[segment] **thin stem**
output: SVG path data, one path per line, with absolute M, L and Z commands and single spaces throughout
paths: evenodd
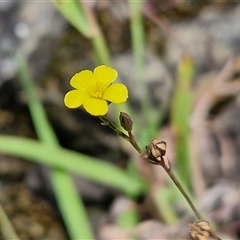
M 107 115 L 103 116 L 99 116 L 99 117 L 103 122 L 104 124 L 108 126 L 115 131 L 118 135 L 122 137 L 126 140 L 130 142 L 133 147 L 140 153 L 143 158 L 148 160 L 151 164 L 152 162 L 151 158 L 150 160 L 148 154 L 143 151 L 139 145 L 138 145 L 134 135 L 133 135 L 132 131 L 128 131 L 128 136 L 124 133 L 109 119 L 108 119 Z M 162 156 L 161 155 L 161 160 L 160 162 L 157 158 L 155 159 L 159 161 L 157 165 L 161 165 L 167 173 L 168 175 L 174 183 L 184 197 L 187 202 L 194 213 L 198 220 L 202 220 L 203 219 L 200 213 L 198 212 L 193 203 L 184 189 L 174 174 L 171 170 L 170 164 L 166 164 Z M 211 231 L 211 236 L 218 240 L 222 240 L 216 234 Z
M 128 135 L 129 135 L 130 142 L 135 149 L 141 154 L 145 153 L 144 152 L 141 148 L 137 143 L 135 138 L 131 131 L 128 131 Z
M 211 231 L 211 237 L 216 239 L 219 240 L 223 240 L 221 238 L 216 235 L 216 234 Z
M 145 153 L 144 152 L 141 148 L 137 143 L 134 136 L 130 131 L 128 132 L 129 136 L 127 135 L 118 128 L 106 115 L 104 116 L 99 116 L 100 120 L 102 120 L 104 124 L 105 124 L 115 131 L 119 136 L 130 142 L 133 147 L 141 154 Z
M 104 123 L 116 132 L 118 135 L 122 137 L 126 140 L 130 142 L 133 147 L 141 154 L 145 153 L 137 143 L 135 138 L 131 131 L 128 131 L 129 136 L 128 136 L 124 133 L 105 115 L 106 116 L 99 116 L 99 117 L 103 122 Z M 171 168 L 166 165 L 164 160 L 162 160 L 160 165 L 162 166 L 174 183 L 179 190 L 182 194 L 193 211 L 196 216 L 199 220 L 203 219 L 202 217 L 195 207 L 180 183 L 175 176 L 171 170 Z
M 191 208 L 194 213 L 198 219 L 199 220 L 203 219 L 201 215 L 197 210 L 191 200 L 188 195 L 183 188 L 181 184 L 177 179 L 171 170 L 171 168 L 167 167 L 165 163 L 161 164 L 161 165 L 167 173 L 174 183 L 179 190 L 182 194 Z
M 118 128 L 106 115 L 104 116 L 99 116 L 100 120 L 102 120 L 103 123 L 108 126 L 113 130 L 121 137 L 128 141 L 130 141 L 129 137 Z

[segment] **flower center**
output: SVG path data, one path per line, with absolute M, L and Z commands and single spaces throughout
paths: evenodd
M 93 98 L 102 99 L 102 92 L 96 91 L 98 92 L 92 93 L 92 96 Z

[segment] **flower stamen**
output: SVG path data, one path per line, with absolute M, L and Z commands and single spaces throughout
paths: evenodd
M 97 91 L 97 92 L 91 94 L 92 97 L 98 99 L 102 99 L 102 94 L 103 96 L 102 92 Z

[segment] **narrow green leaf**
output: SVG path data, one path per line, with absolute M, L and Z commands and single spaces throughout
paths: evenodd
M 68 230 L 69 234 L 72 239 L 81 238 L 86 238 L 93 239 L 93 235 L 87 216 L 84 206 L 79 195 L 76 187 L 73 183 L 70 175 L 62 169 L 56 168 L 50 168 L 50 176 L 58 205 L 62 214 L 63 219 Z M 19 73 L 21 81 L 28 99 L 28 104 L 30 111 L 31 116 L 38 136 L 41 141 L 51 149 L 56 149 L 59 145 L 57 138 L 48 120 L 45 112 L 43 107 L 36 94 L 32 81 L 28 72 L 26 63 L 23 58 L 19 55 L 17 55 L 16 58 L 19 68 Z M 75 224 L 79 221 L 85 227 L 80 228 Z M 28 145 L 24 146 L 28 148 Z M 50 152 L 47 154 L 51 154 Z
M 159 213 L 159 215 L 167 224 L 171 225 L 177 222 L 178 220 L 177 216 L 176 215 L 172 206 L 172 202 L 170 200 L 170 195 L 171 187 L 165 188 L 167 187 L 159 187 L 155 192 L 153 198 L 156 206 Z
M 9 239 L 20 240 L 20 239 L 16 233 L 9 219 L 2 206 L 0 204 L 0 229 L 1 233 L 6 240 Z
M 192 104 L 192 82 L 193 78 L 194 70 L 193 64 L 191 58 L 188 56 L 184 56 L 179 63 L 178 67 L 177 76 L 177 80 L 173 97 L 172 104 L 171 121 L 173 129 L 176 135 L 177 142 L 176 143 L 176 161 L 177 169 L 182 180 L 184 185 L 188 187 L 190 186 L 190 174 L 189 143 L 189 139 L 190 127 L 189 123 Z
M 75 0 L 70 1 L 60 0 L 51 0 L 51 1 L 58 9 L 65 18 L 84 36 L 87 37 L 91 37 L 92 33 L 89 28 L 90 28 L 89 22 L 88 22 L 85 14 L 79 1 Z
M 23 137 L 17 137 L 0 135 L 0 150 L 2 154 L 5 154 L 20 157 L 35 162 L 46 165 L 51 167 L 63 169 L 77 174 L 81 176 L 97 182 L 103 184 L 119 189 L 134 197 L 145 192 L 147 187 L 137 178 L 135 178 L 128 174 L 124 171 L 118 168 L 111 164 L 103 162 L 98 159 L 69 150 L 58 147 L 53 148 L 53 147 L 39 142 L 35 140 L 28 139 Z

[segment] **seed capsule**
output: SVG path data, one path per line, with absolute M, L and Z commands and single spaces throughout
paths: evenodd
M 146 146 L 147 153 L 149 158 L 150 159 L 157 162 L 161 161 L 163 156 L 165 155 L 166 151 L 166 142 L 164 141 L 159 141 L 155 139 L 153 140 L 152 140 L 148 146 Z
M 166 151 L 166 142 L 164 141 L 153 140 L 153 142 L 156 146 L 156 148 L 158 148 L 162 155 L 161 156 L 161 157 L 165 155 Z
M 208 240 L 211 234 L 211 229 L 208 222 L 204 220 L 200 220 L 192 224 L 190 224 L 190 232 L 191 239 L 196 240 Z

